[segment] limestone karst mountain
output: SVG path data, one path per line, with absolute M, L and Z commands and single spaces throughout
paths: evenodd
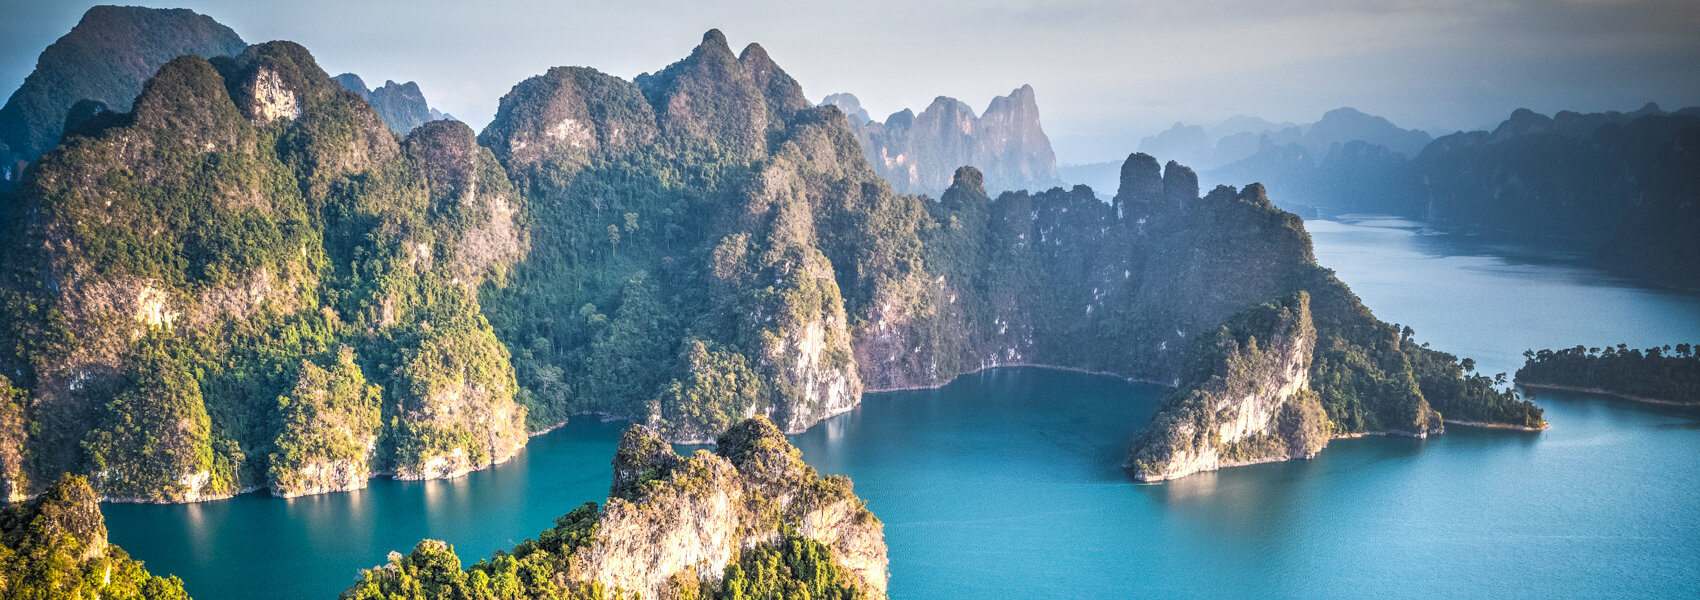
M 975 369 L 1014 364 L 1063 365 L 1201 390 L 1210 373 L 1195 368 L 1229 349 L 1185 350 L 1244 310 L 1307 292 L 1316 334 L 1310 380 L 1334 432 L 1391 431 L 1418 435 L 1438 429 L 1438 411 L 1482 420 L 1539 421 L 1538 409 L 1499 394 L 1473 394 L 1452 357 L 1420 349 L 1374 317 L 1315 261 L 1298 217 L 1273 209 L 1261 185 L 1201 191 L 1191 168 L 1141 155 L 1129 157 L 1112 204 L 1085 187 L 990 195 L 981 170 L 959 166 L 939 199 L 897 193 L 869 162 L 842 110 L 808 105 L 800 86 L 756 43 L 735 56 L 722 33 L 710 30 L 687 58 L 631 82 L 582 67 L 555 68 L 516 84 L 482 134 L 454 121 L 429 121 L 399 139 L 368 103 L 320 70 L 305 48 L 284 41 L 251 46 L 234 58 L 181 57 L 162 66 L 127 113 L 93 117 L 42 158 L 11 202 L 0 269 L 0 365 L 9 381 L 0 439 L 22 440 L 17 455 L 0 454 L 7 490 L 28 496 L 61 472 L 84 473 L 109 500 L 176 502 L 220 498 L 260 486 L 285 496 L 352 489 L 381 474 L 406 479 L 453 477 L 507 460 L 535 433 L 587 413 L 644 422 L 670 441 L 706 442 L 755 415 L 792 434 L 857 406 L 864 390 L 940 385 Z M 988 130 L 1038 122 L 1026 87 L 974 120 L 959 104 L 935 114 Z
M 17 401 L 29 421 L 22 460 L 4 475 L 14 490 L 32 490 L 61 472 L 88 473 L 105 498 L 138 501 L 190 501 L 223 497 L 264 485 L 283 496 L 362 487 L 371 472 L 406 478 L 452 477 L 508 459 L 525 443 L 525 409 L 516 403 L 510 359 L 477 310 L 476 288 L 524 254 L 525 232 L 516 215 L 522 201 L 495 160 L 460 122 L 430 122 L 399 142 L 367 104 L 331 80 L 300 45 L 273 41 L 213 63 L 192 54 L 168 62 L 147 84 L 130 111 L 84 127 L 36 164 L 9 208 L 13 216 L 5 240 L 6 371 L 28 395 Z M 96 177 L 119 168 L 125 178 Z
M 182 582 L 175 577 L 160 577 L 150 574 L 139 561 L 133 560 L 125 550 L 109 542 L 105 519 L 100 510 L 99 497 L 83 478 L 66 475 L 61 477 L 33 500 L 12 501 L 0 507 L 0 555 L 7 558 L 0 562 L 0 594 L 18 598 L 105 598 L 117 600 L 188 600 Z

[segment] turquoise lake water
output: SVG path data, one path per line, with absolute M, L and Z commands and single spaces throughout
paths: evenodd
M 893 598 L 1423 598 L 1698 597 L 1700 589 L 1700 412 L 1546 392 L 1537 397 L 1554 428 L 1542 433 L 1518 433 L 1457 427 L 1429 440 L 1374 437 L 1335 441 L 1314 460 L 1236 468 L 1159 485 L 1131 485 L 1118 469 L 1125 444 L 1149 416 L 1163 388 L 1052 370 L 1004 369 L 968 376 L 938 390 L 868 395 L 862 407 L 792 438 L 811 465 L 854 478 L 857 492 L 886 524 Z M 605 497 L 620 424 L 581 419 L 537 439 L 512 462 L 452 482 L 374 481 L 366 491 L 284 500 L 252 494 L 227 501 L 171 506 L 106 505 L 111 538 L 156 572 L 180 575 L 196 598 L 332 598 L 366 568 L 426 537 L 448 540 L 468 563 L 537 533 L 574 506 Z M 1700 341 L 1700 296 L 1646 289 L 1567 262 L 1498 259 L 1518 252 L 1423 233 L 1410 223 L 1388 219 L 1309 222 L 1320 263 L 1335 268 L 1379 317 L 1415 327 L 1419 340 L 1477 360 L 1485 372 L 1514 371 L 1525 349 L 1628 342 L 1640 346 Z

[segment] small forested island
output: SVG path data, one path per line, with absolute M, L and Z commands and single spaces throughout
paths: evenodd
M 1596 393 L 1642 402 L 1684 405 L 1700 405 L 1700 356 L 1693 345 L 1686 343 L 1641 349 L 1630 348 L 1625 344 L 1601 347 L 1577 347 L 1555 350 L 1525 351 L 1526 364 L 1514 374 L 1517 386 Z
M 584 413 L 644 423 L 669 442 L 711 442 L 741 420 L 761 414 L 789 434 L 856 407 L 865 391 L 940 386 L 965 373 L 1006 365 L 1051 365 L 1164 383 L 1177 389 L 1128 454 L 1132 476 L 1149 482 L 1232 464 L 1311 456 L 1331 437 L 1376 433 L 1428 436 L 1450 421 L 1542 428 L 1541 410 L 1375 317 L 1314 255 L 1301 219 L 1272 206 L 1261 184 L 1201 191 L 1191 168 L 1138 153 L 1127 159 L 1112 203 L 1085 186 L 988 194 L 980 170 L 962 167 L 939 198 L 896 193 L 872 168 L 838 107 L 810 105 L 800 86 L 756 43 L 735 54 L 720 31 L 709 31 L 687 58 L 629 81 L 585 67 L 558 67 L 514 85 L 482 133 L 456 121 L 429 121 L 400 136 L 363 98 L 322 71 L 304 46 L 282 41 L 247 46 L 233 56 L 181 56 L 160 66 L 125 113 L 98 112 L 69 129 L 6 196 L 0 242 L 0 491 L 15 499 L 38 494 L 62 472 L 83 474 L 106 501 L 196 502 L 263 488 L 282 497 L 357 489 L 374 477 L 452 478 L 511 459 L 531 436 Z
M 881 524 L 854 495 L 847 477 L 818 475 L 767 418 L 756 417 L 732 426 L 718 439 L 715 451 L 702 450 L 682 458 L 651 428 L 633 425 L 621 439 L 614 462 L 615 474 L 608 501 L 601 507 L 589 502 L 558 519 L 552 529 L 463 569 L 453 549 L 441 541 L 423 540 L 407 555 L 392 551 L 388 564 L 368 570 L 342 596 L 345 600 L 556 599 L 652 598 L 738 600 L 785 598 L 848 600 L 886 597 L 887 560 Z

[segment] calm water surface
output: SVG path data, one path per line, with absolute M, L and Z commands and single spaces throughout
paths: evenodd
M 1008 369 L 968 376 L 940 390 L 869 395 L 861 408 L 792 438 L 812 465 L 854 478 L 857 491 L 886 524 L 894 598 L 1361 597 L 1421 598 L 1700 597 L 1700 413 L 1552 393 L 1538 397 L 1554 429 L 1537 434 L 1455 428 L 1435 439 L 1369 438 L 1336 441 L 1315 460 L 1240 468 L 1153 486 L 1130 485 L 1117 467 L 1126 442 L 1150 414 L 1163 389 L 1059 371 Z M 619 425 L 584 419 L 537 439 L 511 463 L 449 483 L 375 481 L 367 491 L 288 500 L 251 495 L 229 501 L 179 506 L 106 505 L 112 539 L 156 571 L 181 575 L 197 599 L 332 597 L 392 549 L 405 550 L 424 536 L 448 540 L 468 562 L 533 535 L 575 505 L 605 497 Z M 1643 289 L 1572 264 L 1495 259 L 1466 242 L 1421 233 L 1409 223 L 1384 219 L 1308 223 L 1321 263 L 1334 268 L 1382 319 L 1408 324 L 1435 346 L 1475 358 L 1487 372 L 1515 370 L 1524 349 L 1614 342 L 1649 345 L 1700 340 L 1700 297 Z

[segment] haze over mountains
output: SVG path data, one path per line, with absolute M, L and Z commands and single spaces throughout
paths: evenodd
M 973 166 L 983 171 L 988 189 L 995 191 L 1022 189 L 1040 190 L 1058 184 L 1055 155 L 1040 122 L 1040 112 L 1032 86 L 1026 84 L 1007 95 L 993 98 L 983 114 L 977 115 L 969 104 L 941 95 L 918 115 L 908 108 L 892 114 L 884 122 L 872 121 L 855 96 L 845 92 L 824 97 L 822 105 L 837 105 L 850 118 L 851 128 L 874 170 L 901 192 L 937 195 L 950 185 L 957 166 Z
M 345 598 L 606 596 L 610 587 L 664 597 L 876 597 L 888 590 L 883 529 L 843 478 L 816 474 L 785 438 L 858 406 L 864 392 L 940 386 L 965 373 L 1012 364 L 1052 366 L 1168 384 L 1171 390 L 1126 448 L 1129 476 L 1153 482 L 1244 464 L 1311 458 L 1336 438 L 1380 433 L 1425 438 L 1458 423 L 1531 431 L 1546 428 L 1542 409 L 1403 327 L 1382 321 L 1317 257 L 1304 221 L 1263 184 L 1202 186 L 1195 169 L 1139 151 L 1122 160 L 1108 189 L 1062 188 L 1031 85 L 993 99 L 983 114 L 950 97 L 876 121 L 847 93 L 811 105 L 798 82 L 755 42 L 735 53 L 722 31 L 709 29 L 686 56 L 629 79 L 581 66 L 557 66 L 514 83 L 483 130 L 434 115 L 415 83 L 370 88 L 355 74 L 332 77 L 304 45 L 280 40 L 166 59 L 116 111 L 80 98 L 56 116 L 63 134 L 0 197 L 0 496 L 46 500 L 2 514 L 8 553 L 22 530 L 59 527 L 33 513 L 71 514 L 79 526 L 46 550 L 84 558 L 23 565 L 99 591 L 116 565 L 120 585 L 169 587 L 107 550 L 96 501 L 204 502 L 263 488 L 282 498 L 356 490 L 374 478 L 454 479 L 517 457 L 532 435 L 587 416 L 637 422 L 619 446 L 608 504 L 582 506 L 513 551 L 465 568 L 446 543 L 426 542 L 365 573 Z M 1677 278 L 1692 268 L 1700 113 L 1647 107 L 1632 114 L 1517 114 L 1493 131 L 1430 137 L 1348 108 L 1301 126 L 1240 117 L 1211 129 L 1178 125 L 1141 145 L 1220 162 L 1212 172 L 1282 182 L 1308 204 L 1420 212 L 1429 222 L 1605 239 L 1602 256 L 1649 277 Z M 93 18 L 101 41 L 120 49 L 142 33 Z M 43 83 L 84 72 L 43 55 Z M 670 444 L 714 441 L 717 450 L 680 458 Z M 183 11 L 163 11 L 210 31 L 209 19 Z M 39 117 L 22 130 L 46 132 L 53 119 Z
M 430 121 L 454 118 L 430 107 L 417 83 L 410 81 L 401 85 L 391 80 L 386 80 L 383 86 L 370 90 L 357 74 L 343 73 L 333 78 L 340 84 L 359 95 L 370 104 L 383 120 L 398 134 L 405 135 L 418 126 Z

